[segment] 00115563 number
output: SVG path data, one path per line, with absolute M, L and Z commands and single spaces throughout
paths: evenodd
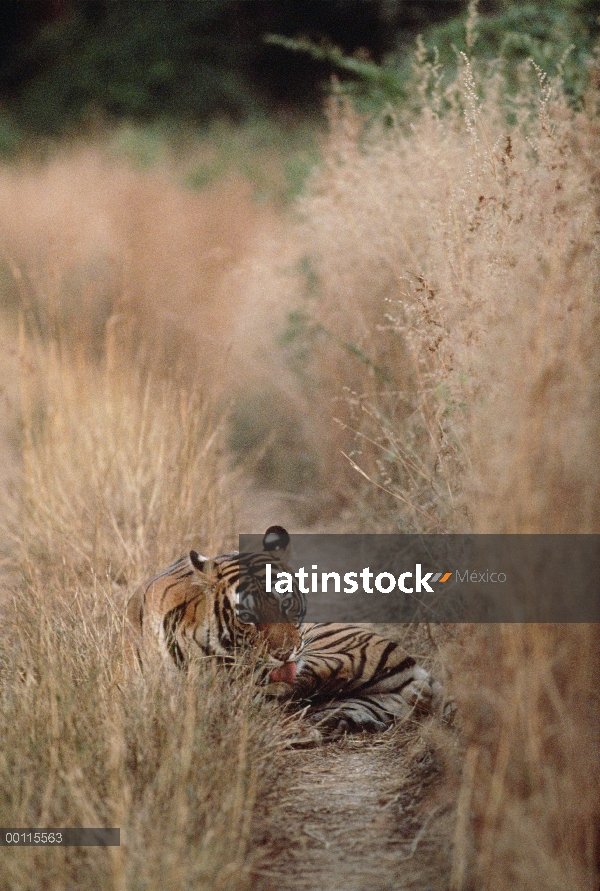
M 63 835 L 61 831 L 43 832 L 38 831 L 6 830 L 2 830 L 4 844 L 9 845 L 39 845 L 43 846 L 50 845 L 62 845 L 63 839 Z
M 0 846 L 120 846 L 120 828 L 78 828 L 58 829 L 2 828 L 0 832 Z

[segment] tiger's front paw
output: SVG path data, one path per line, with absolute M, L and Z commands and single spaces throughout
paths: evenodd
M 287 748 L 298 749 L 304 749 L 317 747 L 322 745 L 325 741 L 322 732 L 316 727 L 308 727 L 289 739 L 286 745 Z

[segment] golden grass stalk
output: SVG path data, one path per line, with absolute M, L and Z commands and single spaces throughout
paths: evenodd
M 9 560 L 0 605 L 4 629 L 0 646 L 0 723 L 3 747 L 0 763 L 0 822 L 4 826 L 120 826 L 121 849 L 10 850 L 0 863 L 1 887 L 28 887 L 32 875 L 56 887 L 109 888 L 249 887 L 253 858 L 248 846 L 258 787 L 271 781 L 277 726 L 265 717 L 244 665 L 229 673 L 208 663 L 175 680 L 151 669 L 137 685 L 122 684 L 123 606 L 137 584 L 194 545 L 209 554 L 232 548 L 233 541 L 232 496 L 236 479 L 226 469 L 223 452 L 223 425 L 199 386 L 161 376 L 152 364 L 133 366 L 115 331 L 100 364 L 53 341 L 48 345 L 30 338 L 21 326 L 22 441 L 26 460 L 2 506 L 1 523 Z
M 353 111 L 335 99 L 323 168 L 302 206 L 311 282 L 301 303 L 311 335 L 312 359 L 304 369 L 322 413 L 334 398 L 341 431 L 329 433 L 329 449 L 346 454 L 354 477 L 344 474 L 339 459 L 336 486 L 347 504 L 345 527 L 417 532 L 600 533 L 600 420 L 598 338 L 600 334 L 598 152 L 600 131 L 594 117 L 571 109 L 557 84 L 550 84 L 540 71 L 521 72 L 523 90 L 509 99 L 497 74 L 482 79 L 466 58 L 458 82 L 430 99 L 417 118 L 392 120 L 370 131 Z M 457 629 L 457 648 L 449 657 L 467 751 L 456 826 L 452 888 L 596 888 L 598 879 L 599 643 L 596 626 L 518 626 Z

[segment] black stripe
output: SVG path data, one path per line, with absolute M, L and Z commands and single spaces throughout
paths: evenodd
M 179 605 L 167 613 L 163 620 L 163 630 L 165 634 L 166 645 L 168 651 L 178 668 L 183 668 L 187 664 L 177 638 L 177 632 L 185 613 L 186 603 Z
M 372 677 L 377 677 L 382 668 L 387 662 L 388 656 L 397 649 L 399 645 L 392 641 L 390 641 L 386 646 L 383 651 L 375 668 L 372 673 Z
M 171 589 L 176 587 L 179 585 L 180 581 L 178 578 L 165 588 L 161 596 L 160 605 L 163 606 L 165 599 L 167 595 Z
M 337 650 L 341 645 L 350 641 L 354 641 L 357 635 L 357 631 L 353 628 L 351 630 L 344 632 L 340 629 L 333 630 L 329 629 L 313 637 L 308 638 L 306 642 L 306 647 L 312 647 L 312 645 L 330 637 L 331 639 L 326 645 L 321 644 L 321 649 L 334 646 Z
M 378 670 L 373 673 L 368 680 L 355 688 L 357 693 L 373 685 L 398 675 L 402 674 L 415 666 L 417 662 L 411 657 L 407 657 L 397 666 L 392 666 L 386 670 Z M 414 676 L 411 675 L 393 690 L 385 692 L 399 692 L 406 686 L 414 680 Z

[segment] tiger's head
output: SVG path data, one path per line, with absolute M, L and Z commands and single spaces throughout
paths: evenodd
M 290 536 L 282 526 L 270 526 L 262 539 L 262 552 L 226 555 L 210 559 L 203 557 L 194 551 L 190 551 L 190 561 L 197 575 L 197 583 L 217 593 L 214 617 L 218 621 L 220 643 L 227 647 L 251 646 L 262 649 L 269 660 L 278 664 L 288 662 L 300 648 L 301 640 L 299 628 L 306 610 L 306 601 L 295 580 L 289 591 L 283 594 L 267 590 L 267 565 L 271 566 L 272 579 L 276 578 L 278 572 L 285 571 L 294 579 L 286 562 L 290 548 Z

